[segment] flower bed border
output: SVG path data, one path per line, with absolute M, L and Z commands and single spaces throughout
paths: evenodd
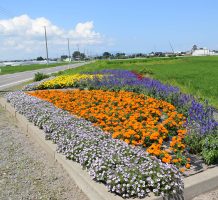
M 87 195 L 90 200 L 119 200 L 123 199 L 123 198 L 107 191 L 107 189 L 101 184 L 93 181 L 90 177 L 86 171 L 82 170 L 80 165 L 78 163 L 68 160 L 62 155 L 56 152 L 56 145 L 51 142 L 44 139 L 44 132 L 34 125 L 28 121 L 25 117 L 21 115 L 17 112 L 15 110 L 4 98 L 0 98 L 0 105 L 9 112 L 9 114 L 16 118 L 18 123 L 19 127 L 23 129 L 28 136 L 36 143 L 48 154 L 50 162 L 54 162 L 58 164 L 62 165 L 63 168 L 76 183 L 81 190 Z M 184 197 L 186 199 L 190 199 L 200 194 L 211 190 L 218 187 L 218 167 L 214 167 L 198 174 L 188 177 L 184 179 L 185 184 Z M 160 197 L 150 196 L 143 199 L 150 200 L 160 200 L 164 198 Z M 138 200 L 135 197 L 134 200 Z

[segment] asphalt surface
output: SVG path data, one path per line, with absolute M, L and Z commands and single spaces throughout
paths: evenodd
M 29 81 L 29 80 L 33 79 L 35 73 L 39 72 L 47 74 L 53 73 L 64 70 L 71 68 L 75 68 L 83 65 L 87 63 L 75 63 L 77 64 L 72 64 L 64 66 L 60 66 L 49 68 L 42 69 L 30 71 L 15 73 L 14 74 L 0 75 L 0 90 L 4 90 L 12 86 L 17 85 L 23 82 Z

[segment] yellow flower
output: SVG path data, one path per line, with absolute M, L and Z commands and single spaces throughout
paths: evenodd
M 44 82 L 39 85 L 38 88 L 55 88 L 58 84 L 59 88 L 70 87 L 72 87 L 75 82 L 84 79 L 92 79 L 96 77 L 98 78 L 102 78 L 104 76 L 99 74 L 95 75 L 85 74 L 74 74 L 72 75 L 65 75 L 59 76 L 55 78 Z

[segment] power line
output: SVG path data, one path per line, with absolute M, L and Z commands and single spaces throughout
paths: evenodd
M 170 46 L 173 53 L 174 53 L 174 50 L 170 41 L 169 42 Z

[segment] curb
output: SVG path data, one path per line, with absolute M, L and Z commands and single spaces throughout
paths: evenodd
M 186 178 L 184 180 L 185 189 L 184 190 L 184 198 L 188 200 L 194 198 L 194 197 L 199 195 L 210 191 L 218 187 L 218 167 L 213 167 L 215 168 L 208 169 L 202 172 Z
M 56 145 L 50 141 L 45 139 L 44 132 L 35 126 L 31 123 L 23 116 L 17 112 L 15 110 L 4 98 L 0 98 L 0 105 L 6 110 L 7 110 L 10 115 L 16 118 L 19 126 L 34 142 L 41 146 L 42 149 L 47 153 L 49 161 L 54 162 L 61 165 L 68 174 L 75 182 L 78 186 L 87 196 L 91 200 L 123 200 L 123 198 L 112 193 L 108 192 L 107 188 L 103 184 L 93 181 L 89 175 L 85 170 L 82 170 L 81 166 L 77 163 L 66 159 L 65 156 L 60 154 L 56 152 Z M 218 167 L 214 167 L 198 174 L 185 178 L 184 181 L 185 187 L 184 192 L 184 200 L 190 200 L 196 196 L 214 189 L 218 187 Z M 150 197 L 142 198 L 145 200 L 163 200 L 163 197 L 155 197 L 152 193 Z M 138 198 L 134 198 L 134 200 L 139 200 Z M 133 200 L 131 197 L 129 200 Z M 182 197 L 178 199 L 183 199 Z

